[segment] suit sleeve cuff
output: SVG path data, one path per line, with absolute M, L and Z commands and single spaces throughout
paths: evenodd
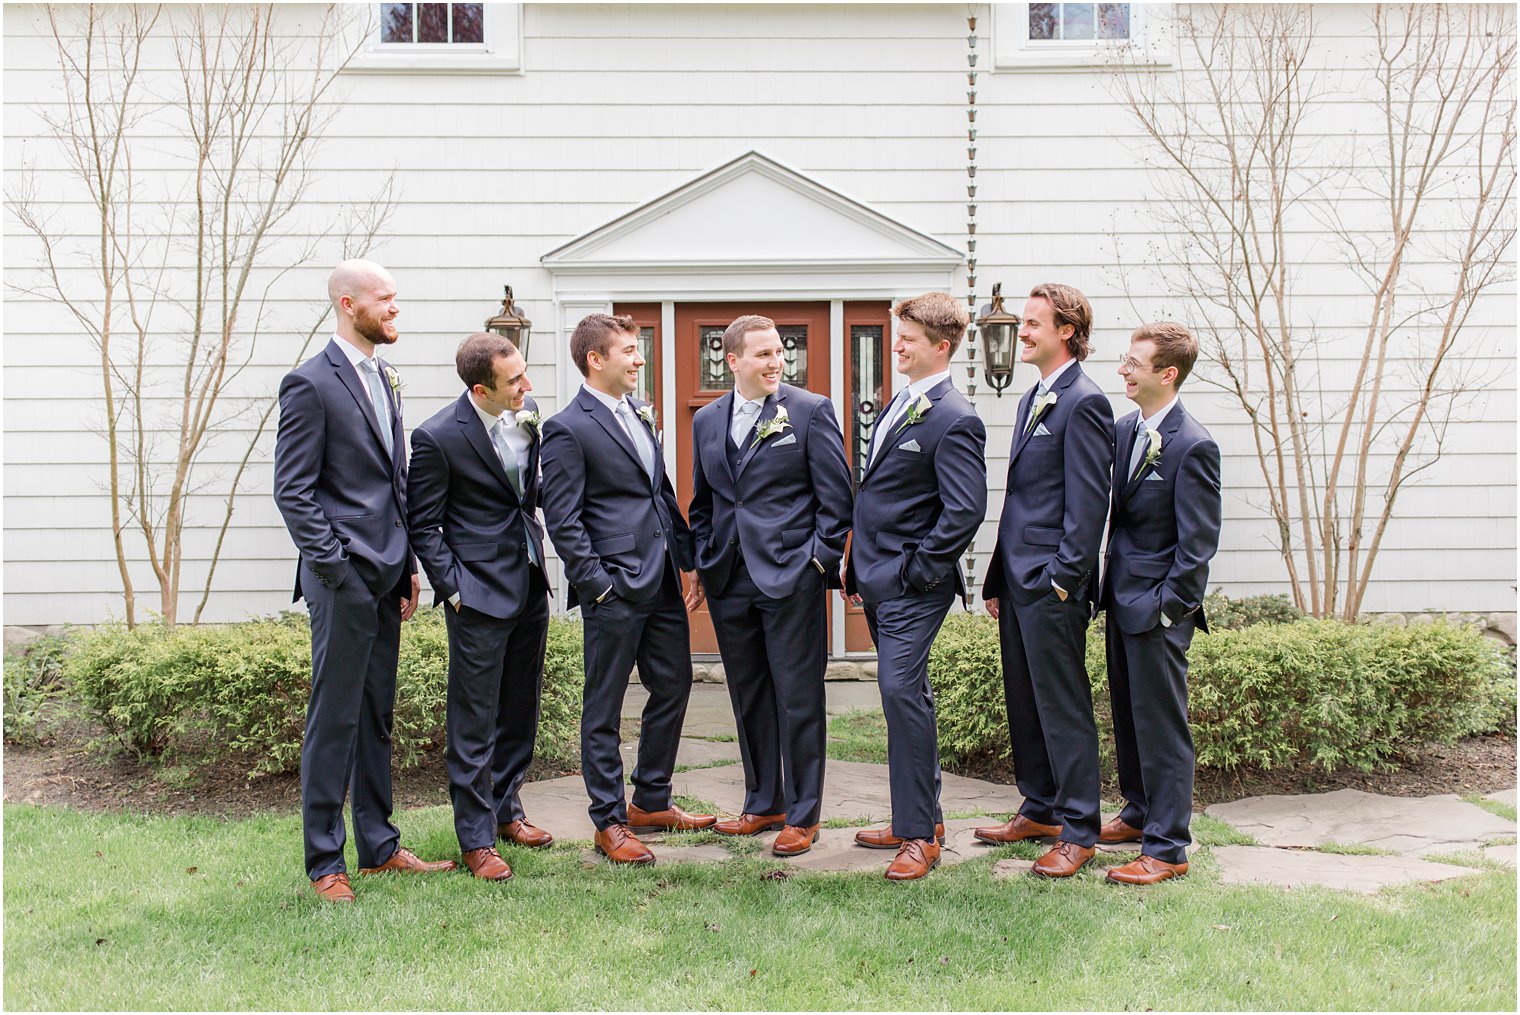
M 1160 615 L 1160 622 L 1163 628 L 1169 628 L 1174 625 L 1171 620 L 1164 611 Z
M 456 609 L 460 607 L 462 603 L 462 598 L 459 592 L 456 592 L 449 596 L 447 600 L 451 606 L 455 607 Z

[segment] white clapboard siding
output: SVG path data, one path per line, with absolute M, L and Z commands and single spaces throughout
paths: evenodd
M 541 256 L 752 149 L 957 250 L 966 250 L 966 5 L 524 5 L 521 74 L 352 73 L 331 98 L 336 115 L 313 158 L 318 172 L 281 251 L 294 251 L 393 180 L 399 202 L 371 254 L 398 279 L 402 340 L 385 354 L 403 374 L 406 421 L 412 427 L 458 396 L 451 358 L 459 340 L 496 311 L 505 282 L 536 327 L 529 365 L 539 403 L 551 413 L 576 380 L 563 345 L 576 316 L 611 301 L 588 291 L 560 300 Z M 1140 319 L 1191 317 L 1167 281 L 1179 270 L 1156 257 L 1155 160 L 1095 69 L 992 71 L 990 8 L 979 5 L 977 247 L 979 303 L 1000 280 L 1016 312 L 1032 283 L 1064 280 L 1088 293 L 1097 317 L 1088 369 L 1122 416 L 1129 411 L 1114 365 Z M 109 528 L 97 349 L 63 309 L 34 294 L 40 245 L 9 215 L 5 227 L 5 623 L 95 622 L 123 611 Z M 1512 284 L 1477 306 L 1464 338 L 1472 376 L 1490 388 L 1449 432 L 1444 458 L 1406 489 L 1383 543 L 1369 610 L 1513 610 L 1515 577 L 1515 310 Z M 92 209 L 43 135 L 42 117 L 59 98 L 57 65 L 38 6 L 12 4 L 4 9 L 5 168 L 9 184 L 24 167 L 52 209 L 51 229 L 69 287 L 90 286 Z M 1224 450 L 1225 532 L 1212 583 L 1235 596 L 1285 589 L 1249 428 L 1231 399 L 1207 383 L 1216 368 L 1203 361 L 1182 394 L 1190 410 L 1210 427 Z M 271 498 L 273 418 L 246 469 L 207 616 L 222 621 L 287 607 L 296 557 Z M 1338 243 L 1310 216 L 1288 221 L 1297 299 L 1312 303 L 1326 416 L 1345 399 L 1364 332 L 1366 301 Z M 337 247 L 319 242 L 314 256 L 268 288 L 258 344 L 231 394 L 230 408 L 271 398 L 323 308 L 323 286 Z M 193 610 L 223 515 L 225 484 L 253 439 L 257 412 L 228 420 L 202 457 L 207 492 L 189 499 L 183 610 Z M 1017 398 L 1036 378 L 1020 366 L 1010 390 L 995 398 L 979 377 L 975 400 L 988 425 L 990 509 L 973 548 L 979 578 L 994 540 Z M 1368 7 L 1323 7 L 1310 70 L 1340 74 L 1369 58 Z M 1304 130 L 1306 164 L 1333 165 L 1336 149 L 1368 123 L 1369 108 L 1352 98 L 1349 74 Z M 135 155 L 155 198 L 185 194 L 189 168 L 173 156 L 177 124 L 165 111 L 146 125 Z M 318 19 L 315 5 L 291 4 L 275 15 L 283 36 L 307 40 Z M 172 391 L 184 346 L 162 337 L 147 356 Z M 1436 280 L 1447 267 L 1440 238 L 1411 251 L 1411 269 Z M 145 85 L 166 82 L 171 52 L 160 44 L 148 55 Z M 1375 226 L 1384 212 L 1374 201 L 1348 199 L 1342 213 Z M 132 567 L 142 608 L 156 608 L 156 587 L 144 563 Z M 168 257 L 181 287 L 188 258 L 181 248 Z M 800 260 L 810 252 L 808 235 L 790 237 Z M 755 278 L 755 293 L 774 296 L 771 277 Z M 150 397 L 154 414 L 173 407 Z

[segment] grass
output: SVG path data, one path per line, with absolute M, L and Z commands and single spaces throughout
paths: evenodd
M 1481 795 L 1476 793 L 1464 795 L 1462 799 L 1466 802 L 1470 803 L 1500 817 L 1513 822 L 1517 820 L 1517 811 L 1515 807 L 1495 800 L 1487 799 Z
M 884 714 L 873 709 L 842 713 L 832 718 L 828 726 L 827 756 L 828 760 L 887 764 L 887 732 Z
M 1097 871 L 1066 882 L 991 879 L 993 858 L 1019 854 L 1019 847 L 997 850 L 913 884 L 894 885 L 873 874 L 766 877 L 779 866 L 764 856 L 738 856 L 722 864 L 625 869 L 584 865 L 580 843 L 539 852 L 507 847 L 517 878 L 504 885 L 482 885 L 463 875 L 361 879 L 358 905 L 340 910 L 317 903 L 301 874 L 298 818 L 281 814 L 241 820 L 93 814 L 5 805 L 4 991 L 7 1008 L 289 1009 L 382 1008 L 654 1009 L 1005 1008 L 1141 1009 L 1513 1009 L 1516 995 L 1516 877 L 1511 870 L 1373 895 L 1221 886 L 1207 861 L 1182 881 L 1140 891 L 1106 885 Z M 447 806 L 406 812 L 407 842 L 425 856 L 449 856 L 455 848 Z

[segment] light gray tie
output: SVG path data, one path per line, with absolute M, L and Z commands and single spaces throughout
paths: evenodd
M 642 423 L 635 419 L 630 404 L 625 400 L 620 400 L 617 409 L 617 415 L 624 429 L 637 452 L 649 477 L 653 479 L 655 472 L 655 460 L 652 442 L 644 431 Z
M 1043 385 L 1038 385 L 1035 398 L 1030 407 L 1029 414 L 1024 430 L 1027 434 L 1036 424 L 1039 400 L 1045 396 L 1046 390 Z
M 1139 471 L 1145 453 L 1150 444 L 1146 441 L 1144 419 L 1137 422 L 1135 439 L 1129 466 L 1129 480 L 1133 481 Z
M 492 428 L 493 443 L 504 469 L 521 505 L 525 505 L 525 482 L 518 456 L 511 448 L 505 438 L 506 426 L 505 417 L 500 417 Z M 529 557 L 535 565 L 540 563 L 532 532 L 525 517 L 524 526 Z
M 906 397 L 910 390 L 910 386 L 902 389 L 898 392 L 878 420 L 873 430 L 870 456 L 868 461 L 873 461 L 882 446 L 892 436 L 890 428 L 897 422 L 900 407 L 908 401 Z
M 366 380 L 385 449 L 389 455 L 394 453 L 392 428 L 387 397 L 384 388 L 384 382 L 380 375 L 377 360 L 370 358 L 360 362 L 366 376 Z
M 755 425 L 755 421 L 762 403 L 751 401 L 743 401 L 738 408 L 731 426 L 731 437 L 735 445 L 742 451 L 745 447 L 745 442 Z

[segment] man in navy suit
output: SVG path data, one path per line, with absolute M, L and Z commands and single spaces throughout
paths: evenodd
M 352 784 L 352 814 L 361 874 L 389 871 L 422 872 L 455 869 L 454 862 L 426 863 L 399 844 L 399 832 L 392 823 L 391 736 L 400 626 L 415 611 L 419 586 L 405 526 L 407 473 L 398 374 L 375 350 L 396 341 L 396 284 L 382 266 L 361 259 L 341 262 L 329 277 L 328 292 L 337 323 L 334 336 L 322 352 L 285 376 L 279 391 L 280 413 L 275 454 L 274 497 L 299 553 L 294 599 L 306 598 L 311 618 L 313 673 L 301 759 L 302 812 L 306 870 L 319 897 L 335 903 L 355 900 L 345 868 L 343 804 Z
M 478 878 L 503 882 L 513 874 L 494 846 L 497 838 L 532 847 L 548 847 L 553 836 L 527 822 L 518 794 L 533 756 L 549 617 L 542 537 L 537 518 L 539 439 L 537 405 L 527 394 L 532 388 L 522 356 L 510 341 L 493 333 L 468 335 L 456 352 L 456 369 L 467 391 L 415 430 L 409 478 L 409 527 L 413 545 L 435 591 L 435 605 L 445 603 L 449 648 L 446 759 L 457 834 L 466 866 Z
M 1140 859 L 1107 871 L 1108 880 L 1130 884 L 1149 884 L 1186 874 L 1195 757 L 1187 717 L 1187 652 L 1195 630 L 1208 630 L 1202 605 L 1210 561 L 1218 549 L 1222 513 L 1219 448 L 1207 430 L 1184 409 L 1177 392 L 1197 359 L 1198 342 L 1182 325 L 1165 321 L 1137 328 L 1119 371 L 1137 411 L 1120 420 L 1102 600 L 1106 613 L 1106 650 L 1120 787 L 1127 805 L 1101 829 L 1100 842 L 1141 842 Z
M 1072 286 L 1045 283 L 1032 289 L 1019 332 L 1022 361 L 1037 366 L 1042 378 L 1021 400 L 1010 454 L 1005 499 L 983 593 L 991 616 L 999 620 L 1005 694 L 1017 786 L 1025 799 L 1017 815 L 1003 825 L 976 829 L 982 841 L 1001 843 L 1038 838 L 1059 840 L 1034 866 L 1035 873 L 1049 877 L 1070 877 L 1092 858 L 1100 824 L 1098 741 L 1085 662 L 1086 631 L 1096 598 L 1100 544 L 1110 496 L 1114 428 L 1109 399 L 1079 366 L 1089 353 L 1092 310 L 1084 295 Z
M 737 723 L 747 793 L 740 818 L 716 823 L 720 834 L 746 835 L 782 828 L 771 849 L 780 856 L 806 853 L 818 837 L 826 745 L 825 671 L 827 664 L 826 587 L 839 587 L 838 571 L 850 522 L 851 490 L 842 434 L 829 399 L 781 382 L 782 342 L 772 319 L 749 314 L 732 321 L 722 340 L 736 388 L 696 412 L 693 424 L 693 498 L 689 509 L 697 562 L 724 665 Z
M 948 293 L 927 293 L 894 306 L 896 370 L 908 380 L 875 423 L 865 472 L 856 497 L 845 585 L 850 601 L 863 604 L 871 636 L 878 650 L 878 679 L 887 725 L 892 824 L 887 828 L 862 831 L 855 838 L 860 846 L 898 849 L 885 877 L 895 881 L 920 879 L 938 864 L 943 834 L 935 709 L 927 671 L 930 646 L 957 595 L 967 596 L 959 562 L 986 513 L 985 427 L 967 399 L 952 386 L 949 365 L 970 320 L 960 302 Z
M 715 816 L 688 814 L 672 801 L 671 781 L 692 680 L 687 612 L 701 603 L 702 588 L 695 575 L 683 608 L 680 573 L 694 568 L 692 539 L 664 467 L 652 407 L 631 397 L 644 361 L 638 350 L 638 327 L 630 317 L 590 314 L 576 326 L 570 355 L 586 381 L 566 407 L 543 424 L 543 504 L 548 530 L 570 581 L 569 607 L 581 606 L 584 632 L 585 670 L 581 742 L 583 775 L 590 798 L 596 848 L 615 863 L 654 863 L 654 854 L 635 836 L 638 831 L 697 829 L 715 824 Z M 619 726 L 628 680 L 635 662 L 649 698 L 643 710 L 632 802 L 625 805 Z

